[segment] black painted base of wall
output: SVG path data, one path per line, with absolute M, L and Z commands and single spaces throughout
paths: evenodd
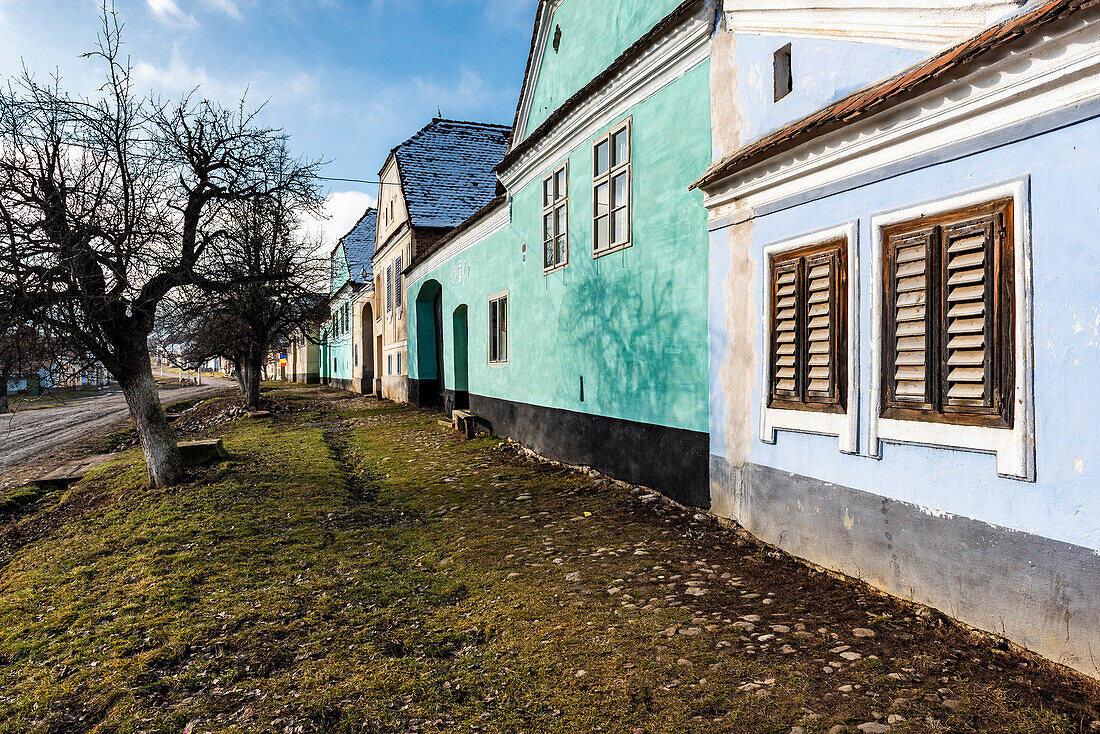
M 408 380 L 408 399 L 410 403 L 422 408 L 444 408 L 443 403 L 440 398 L 437 379 L 425 380 L 410 378 Z
M 450 417 L 455 410 L 464 410 L 469 409 L 469 393 L 465 391 L 445 390 L 443 398 L 443 409 Z
M 1087 675 L 1100 678 L 1100 604 L 1096 604 L 1100 581 L 1100 556 L 1093 550 L 955 515 L 927 512 L 912 504 L 756 464 L 732 467 L 723 457 L 710 456 L 715 509 L 734 518 L 753 535 L 807 561 L 862 580 L 893 595 L 933 607 L 969 625 L 991 632 Z
M 544 456 L 573 465 L 584 465 L 621 480 L 653 488 L 682 504 L 703 508 L 710 507 L 708 476 L 709 436 L 704 433 L 527 404 L 469 394 L 469 408 L 496 435 L 510 437 Z
M 329 385 L 332 387 L 349 392 L 353 392 L 353 381 L 346 379 L 330 378 Z
M 314 385 L 320 383 L 320 376 L 316 373 L 298 373 L 293 376 L 293 382 L 303 384 Z

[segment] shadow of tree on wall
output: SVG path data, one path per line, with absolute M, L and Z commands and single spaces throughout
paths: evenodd
M 664 425 L 695 425 L 701 411 L 705 419 L 707 369 L 706 316 L 705 303 L 696 305 L 683 297 L 684 279 L 671 269 L 662 272 L 642 273 L 622 267 L 623 255 L 615 254 L 600 259 L 597 267 L 568 282 L 559 315 L 559 346 L 565 379 L 574 381 L 563 386 L 568 402 L 577 404 L 580 410 Z M 582 376 L 584 380 L 584 404 L 579 404 Z

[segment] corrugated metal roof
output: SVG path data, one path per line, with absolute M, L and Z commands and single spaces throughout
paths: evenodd
M 449 228 L 457 226 L 492 201 L 497 196 L 497 179 L 493 169 L 503 156 L 512 130 L 506 126 L 448 120 L 437 118 L 411 138 L 394 149 L 411 223 L 414 228 Z
M 1047 25 L 1071 14 L 1097 5 L 1100 0 L 1050 0 L 1003 21 L 893 77 L 853 93 L 807 116 L 780 128 L 742 147 L 711 167 L 691 188 L 704 187 L 727 177 L 737 171 L 762 162 L 776 155 L 887 109 L 894 105 L 927 92 L 942 84 L 941 78 L 952 73 L 963 73 L 999 47 L 1025 34 L 1035 32 Z

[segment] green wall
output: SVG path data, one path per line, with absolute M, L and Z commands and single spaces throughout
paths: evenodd
M 711 159 L 709 65 L 706 61 L 609 125 L 633 117 L 633 247 L 594 260 L 591 255 L 592 159 L 591 140 L 553 161 L 554 167 L 569 158 L 569 266 L 549 275 L 542 274 L 540 178 L 513 196 L 509 226 L 438 266 L 434 272 L 420 273 L 409 285 L 409 297 L 415 301 L 429 279 L 442 285 L 446 387 L 455 388 L 454 311 L 463 304 L 468 307 L 468 382 L 472 394 L 698 431 L 708 431 L 707 281 L 708 237 L 701 194 L 687 188 L 705 170 Z M 509 290 L 509 364 L 488 365 L 488 296 Z M 412 378 L 434 379 L 434 361 L 423 371 L 418 356 L 419 309 L 409 309 L 409 355 Z M 580 379 L 584 377 L 584 403 L 580 398 Z
M 638 39 L 681 4 L 682 0 L 602 0 L 596 3 L 589 0 L 566 0 L 550 18 L 549 40 L 542 58 L 525 134 L 530 134 L 558 107 L 605 69 Z M 552 47 L 556 26 L 562 29 L 561 43 L 558 52 Z

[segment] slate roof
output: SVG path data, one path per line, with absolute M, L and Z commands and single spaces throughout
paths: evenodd
M 886 80 L 857 91 L 813 113 L 780 128 L 736 150 L 712 166 L 691 188 L 705 187 L 729 176 L 737 171 L 762 162 L 846 126 L 880 113 L 896 104 L 912 99 L 945 83 L 945 79 L 964 74 L 973 66 L 983 63 L 1003 46 L 1024 35 L 1039 33 L 1046 26 L 1071 14 L 1100 6 L 1100 0 L 1049 0 L 990 27 L 974 36 L 919 63 Z
M 339 241 L 343 246 L 351 279 L 360 282 L 369 282 L 372 271 L 372 259 L 375 249 L 377 217 L 377 210 L 371 207 L 361 218 L 352 229 Z
M 410 139 L 393 149 L 395 155 L 412 227 L 417 228 L 453 228 L 484 207 L 497 196 L 497 179 L 493 169 L 503 158 L 512 130 L 507 126 L 457 121 L 436 118 Z

